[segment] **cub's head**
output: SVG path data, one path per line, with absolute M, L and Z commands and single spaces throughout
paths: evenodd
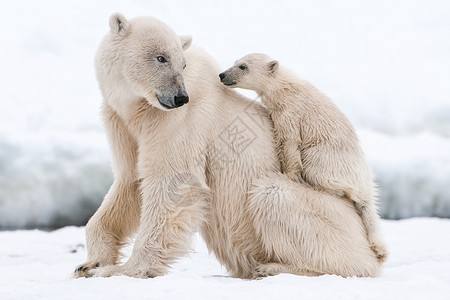
M 257 53 L 252 53 L 236 61 L 234 65 L 224 72 L 219 74 L 220 79 L 222 83 L 228 86 L 252 90 L 259 92 L 264 91 L 264 86 L 273 77 L 277 70 L 279 65 L 278 61 L 271 59 L 268 55 Z
M 154 18 L 144 17 L 128 20 L 121 13 L 115 13 L 109 19 L 110 31 L 101 44 L 96 59 L 96 66 L 98 78 L 103 92 L 110 95 L 114 94 L 129 95 L 129 98 L 144 98 L 152 105 L 162 110 L 168 110 L 182 106 L 189 101 L 188 95 L 185 89 L 183 78 L 183 71 L 186 66 L 184 52 L 191 44 L 191 36 L 178 36 L 165 24 Z M 104 91 L 108 88 L 112 91 Z M 108 86 L 105 89 L 102 85 Z

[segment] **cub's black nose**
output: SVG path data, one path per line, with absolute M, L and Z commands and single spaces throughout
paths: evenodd
M 221 81 L 226 77 L 225 73 L 223 72 L 224 73 L 220 73 L 219 76 Z
M 174 97 L 174 103 L 176 107 L 180 107 L 189 102 L 189 98 L 187 94 L 180 94 Z

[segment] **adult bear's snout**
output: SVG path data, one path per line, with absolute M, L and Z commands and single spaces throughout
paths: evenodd
M 226 76 L 225 72 L 223 72 L 219 74 L 220 80 L 222 81 Z
M 185 93 L 180 93 L 174 97 L 174 101 L 175 107 L 180 107 L 189 102 L 189 98 L 187 94 Z

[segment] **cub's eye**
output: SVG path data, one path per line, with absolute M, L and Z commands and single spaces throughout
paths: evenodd
M 183 69 L 187 68 L 186 67 L 186 65 L 184 65 Z
M 167 62 L 166 58 L 162 56 L 157 56 L 156 59 L 157 57 L 158 62 L 163 63 Z
M 246 65 L 241 65 L 238 67 L 242 70 L 243 70 L 247 69 Z

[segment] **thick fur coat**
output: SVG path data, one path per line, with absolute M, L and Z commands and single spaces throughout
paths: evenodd
M 331 100 L 309 83 L 298 78 L 288 70 L 280 66 L 278 62 L 263 54 L 254 53 L 241 58 L 229 69 L 220 75 L 222 81 L 225 85 L 255 90 L 260 96 L 262 101 L 267 107 L 274 124 L 274 135 L 282 167 L 282 171 L 293 181 L 308 185 L 318 190 L 352 201 L 361 217 L 365 228 L 370 245 L 380 261 L 384 261 L 388 253 L 379 233 L 379 218 L 376 207 L 376 198 L 373 180 L 367 164 L 357 136 L 352 125 L 346 117 Z
M 100 45 L 96 60 L 97 75 L 103 97 L 103 118 L 113 157 L 114 182 L 100 207 L 88 223 L 86 229 L 88 260 L 76 269 L 75 277 L 127 275 L 134 277 L 147 278 L 166 274 L 174 260 L 189 252 L 189 242 L 194 231 L 200 231 L 208 247 L 234 277 L 255 278 L 286 272 L 303 275 L 336 274 L 344 276 L 377 276 L 381 266 L 370 249 L 359 217 L 351 206 L 335 197 L 292 182 L 282 174 L 273 139 L 272 123 L 265 108 L 248 100 L 222 85 L 217 78 L 218 68 L 208 55 L 197 49 L 188 49 L 191 40 L 187 37 L 178 37 L 168 26 L 153 18 L 139 18 L 128 21 L 122 14 L 113 14 L 110 21 L 111 30 Z M 134 233 L 136 238 L 131 257 L 124 265 L 118 265 L 120 248 Z M 180 105 L 175 97 L 182 97 L 184 104 Z

